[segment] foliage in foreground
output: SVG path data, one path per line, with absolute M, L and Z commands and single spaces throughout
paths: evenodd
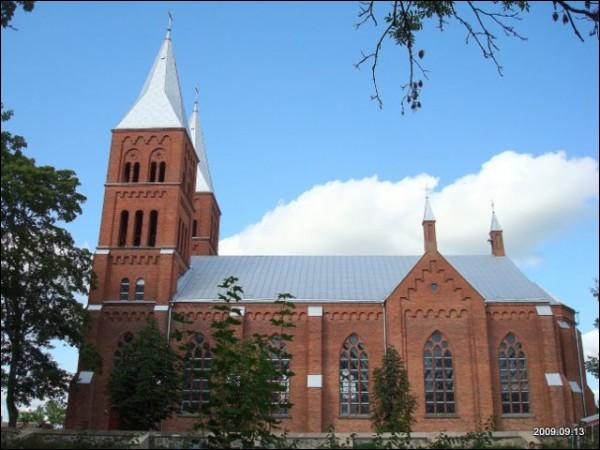
M 374 369 L 374 377 L 373 398 L 371 412 L 371 420 L 375 428 L 379 432 L 407 433 L 411 432 L 411 425 L 413 421 L 413 413 L 416 406 L 416 398 L 411 394 L 408 378 L 408 374 L 401 357 L 394 347 L 390 346 L 386 350 L 381 367 Z
M 116 362 L 108 383 L 108 392 L 111 406 L 117 409 L 119 416 L 119 428 L 127 430 L 147 430 L 156 429 L 160 421 L 172 415 L 177 409 L 177 401 L 181 378 L 180 357 L 168 344 L 166 336 L 161 333 L 155 319 L 151 319 L 148 323 L 128 344 L 121 347 L 119 358 Z
M 599 375 L 599 360 L 598 356 L 589 356 L 585 362 L 585 366 L 587 371 L 591 373 L 598 379 Z M 595 286 L 591 287 L 591 292 L 594 298 L 598 301 L 599 297 L 598 283 L 598 279 L 595 280 Z M 598 329 L 599 324 L 599 320 L 597 317 L 593 325 Z
M 215 306 L 222 318 L 212 323 L 213 355 L 210 379 L 210 398 L 206 409 L 200 411 L 200 420 L 197 425 L 198 429 L 207 432 L 207 444 L 212 448 L 286 448 L 287 438 L 274 434 L 280 423 L 276 415 L 287 412 L 292 406 L 287 397 L 279 395 L 285 391 L 293 372 L 289 368 L 290 355 L 286 345 L 293 339 L 288 330 L 295 326 L 290 319 L 294 305 L 287 300 L 293 297 L 289 294 L 279 294 L 276 304 L 279 308 L 270 322 L 277 331 L 270 334 L 255 333 L 250 337 L 240 337 L 239 329 L 241 310 L 235 305 L 242 300 L 243 289 L 237 284 L 237 277 L 228 277 L 219 287 L 226 290 L 225 294 L 219 294 L 220 303 Z
M 57 401 L 53 400 L 50 400 L 43 405 L 39 405 L 35 410 L 29 411 L 24 411 L 19 413 L 20 420 L 23 424 L 37 426 L 42 426 L 45 424 L 49 424 L 55 427 L 61 427 L 64 425 L 66 414 L 66 407 Z
M 63 397 L 71 377 L 67 371 L 61 369 L 50 353 L 56 340 L 78 347 L 83 341 L 87 324 L 87 316 L 82 304 L 76 300 L 76 294 L 86 294 L 92 281 L 91 254 L 87 249 L 78 248 L 70 234 L 62 225 L 72 221 L 81 213 L 81 205 L 86 198 L 76 191 L 80 183 L 74 172 L 69 170 L 57 170 L 50 166 L 40 166 L 32 159 L 22 154 L 27 145 L 23 137 L 12 134 L 5 129 L 4 122 L 11 118 L 13 112 L 2 110 L 1 157 L 1 327 L 2 331 L 1 362 L 1 385 L 5 393 L 10 426 L 15 426 L 18 418 L 18 406 L 30 406 L 32 399 L 59 399 Z

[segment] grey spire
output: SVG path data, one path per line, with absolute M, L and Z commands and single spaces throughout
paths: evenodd
M 492 215 L 490 231 L 502 231 L 502 228 L 496 216 L 494 207 L 494 203 L 492 201 Z
M 200 121 L 198 109 L 198 90 L 196 87 L 196 96 L 192 113 L 189 120 L 189 126 L 190 136 L 199 160 L 197 168 L 196 188 L 196 192 L 213 192 L 213 187 L 207 157 L 203 133 Z
M 116 127 L 116 129 L 178 128 L 185 128 L 185 115 L 182 99 L 179 80 L 171 40 L 171 26 L 172 18 L 169 13 L 169 25 L 166 36 L 136 102 Z
M 423 221 L 434 221 L 436 220 L 431 207 L 429 199 L 429 195 L 427 195 L 426 198 L 424 214 Z

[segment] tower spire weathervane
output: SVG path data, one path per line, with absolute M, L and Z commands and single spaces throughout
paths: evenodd
M 173 17 L 171 12 L 169 9 L 168 14 L 168 25 L 166 39 L 171 39 L 171 33 L 172 29 Z

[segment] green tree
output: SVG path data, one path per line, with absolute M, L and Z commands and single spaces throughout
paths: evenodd
M 598 356 L 589 356 L 585 362 L 586 370 L 593 374 L 597 379 L 599 376 L 599 361 Z M 590 289 L 597 302 L 599 297 L 598 279 L 595 279 L 595 286 Z M 599 320 L 597 317 L 594 324 L 598 330 L 599 324 Z
M 497 33 L 522 40 L 527 39 L 517 31 L 515 24 L 530 12 L 530 1 L 493 1 L 489 2 L 469 1 L 396 1 L 389 3 L 362 0 L 358 15 L 357 29 L 365 23 L 370 23 L 377 27 L 380 21 L 385 23 L 372 52 L 362 54 L 361 59 L 354 65 L 358 68 L 369 61 L 374 92 L 371 97 L 381 108 L 383 104 L 378 87 L 376 71 L 383 44 L 387 38 L 393 40 L 396 45 L 405 49 L 406 53 L 408 73 L 407 80 L 402 86 L 404 94 L 401 104 L 403 114 L 406 106 L 414 111 L 421 108 L 421 92 L 425 82 L 428 78 L 428 71 L 423 65 L 426 50 L 417 45 L 417 35 L 428 25 L 437 27 L 441 32 L 450 23 L 454 23 L 466 30 L 466 43 L 473 42 L 479 48 L 483 57 L 492 61 L 501 75 L 503 69 L 497 57 L 498 47 Z M 551 4 L 553 9 L 547 15 L 554 21 L 570 27 L 577 38 L 583 42 L 584 26 L 589 36 L 598 36 L 598 22 L 599 18 L 598 1 L 572 2 L 560 1 L 538 3 Z M 383 9 L 383 14 L 378 14 L 379 9 Z
M 28 411 L 27 410 L 21 411 L 19 413 L 20 422 L 28 426 L 31 425 L 38 426 L 45 422 L 45 415 L 44 410 L 42 405 L 38 405 L 34 410 Z
M 10 23 L 18 6 L 22 7 L 24 11 L 28 12 L 32 11 L 34 7 L 35 1 L 1 1 L 1 24 L 2 28 L 11 27 L 9 28 L 15 29 Z
M 411 394 L 408 378 L 408 374 L 401 357 L 393 346 L 389 346 L 383 358 L 382 366 L 374 370 L 374 382 L 371 412 L 371 420 L 377 432 L 407 433 L 411 432 L 411 425 L 413 421 L 413 413 L 416 406 L 416 398 Z
M 156 429 L 161 421 L 171 416 L 177 409 L 178 392 L 181 384 L 181 367 L 179 354 L 169 346 L 166 336 L 159 329 L 156 319 L 150 319 L 147 324 L 134 338 L 130 344 L 124 346 L 120 358 L 116 363 L 108 382 L 108 393 L 111 406 L 117 409 L 119 416 L 119 428 L 129 430 L 145 430 Z
M 40 426 L 44 424 L 50 424 L 54 427 L 63 427 L 66 415 L 66 407 L 61 403 L 54 400 L 50 400 L 43 405 L 39 405 L 35 410 L 29 411 L 21 411 L 19 414 L 20 422 L 37 426 Z
M 83 341 L 86 319 L 84 308 L 75 298 L 75 294 L 87 292 L 91 279 L 91 252 L 76 246 L 69 232 L 60 226 L 74 220 L 81 212 L 81 205 L 86 198 L 77 192 L 79 181 L 71 170 L 57 170 L 49 166 L 37 166 L 34 160 L 23 155 L 22 151 L 26 146 L 25 138 L 10 134 L 3 126 L 1 137 L 1 297 L 2 357 L 1 385 L 5 392 L 10 426 L 15 426 L 18 418 L 18 405 L 28 406 L 32 399 L 54 399 L 62 397 L 67 388 L 70 374 L 59 367 L 48 351 L 53 348 L 53 341 L 58 340 L 76 346 Z M 2 110 L 2 122 L 9 120 L 13 112 Z
M 288 301 L 292 296 L 288 294 L 279 294 L 276 304 L 280 307 L 271 323 L 278 331 L 271 334 L 255 334 L 251 337 L 240 337 L 236 329 L 241 323 L 236 317 L 240 315 L 240 309 L 235 305 L 240 301 L 243 291 L 235 277 L 229 277 L 219 287 L 226 289 L 226 293 L 218 295 L 221 302 L 214 308 L 224 314 L 222 319 L 212 323 L 214 345 L 212 349 L 213 356 L 210 380 L 210 398 L 208 408 L 201 412 L 202 416 L 198 428 L 209 432 L 208 443 L 212 448 L 232 448 L 240 445 L 244 448 L 282 448 L 285 442 L 273 434 L 280 422 L 275 416 L 282 410 L 288 410 L 292 406 L 287 399 L 281 399 L 278 395 L 286 386 L 293 374 L 288 364 L 277 364 L 272 361 L 290 360 L 291 356 L 287 351 L 286 343 L 291 341 L 292 337 L 287 331 L 295 325 L 288 319 L 294 306 Z

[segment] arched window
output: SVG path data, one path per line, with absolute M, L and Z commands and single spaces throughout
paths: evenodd
M 139 278 L 136 280 L 135 289 L 135 300 L 137 301 L 144 300 L 144 287 L 145 283 L 143 278 Z
M 130 332 L 125 332 L 122 336 L 117 345 L 117 347 L 113 355 L 113 367 L 115 367 L 122 363 L 126 358 L 126 354 L 125 349 L 132 343 L 134 339 L 134 335 Z
M 426 342 L 424 352 L 425 409 L 427 414 L 453 414 L 456 412 L 455 403 L 455 392 L 454 385 L 452 356 L 447 339 L 439 331 L 435 331 Z
M 122 278 L 120 284 L 120 292 L 119 297 L 121 301 L 127 301 L 129 298 L 129 279 L 127 278 Z
M 339 383 L 340 397 L 340 416 L 354 416 L 367 415 L 369 411 L 368 368 L 368 358 L 364 344 L 356 334 L 352 334 L 346 340 L 343 345 L 340 356 L 340 379 Z
M 159 163 L 159 170 L 158 181 L 160 182 L 164 182 L 165 180 L 166 168 L 166 164 L 164 161 Z
M 188 343 L 187 350 L 184 361 L 184 378 L 181 393 L 181 400 L 180 407 L 182 412 L 194 413 L 199 411 L 209 400 L 209 385 L 210 373 L 212 362 L 212 354 L 209 346 L 202 333 L 196 333 L 193 339 Z
M 130 181 L 131 173 L 131 164 L 130 162 L 126 162 L 124 167 L 123 180 L 124 182 L 128 182 Z
M 279 385 L 279 389 L 273 392 L 272 404 L 275 406 L 275 413 L 279 415 L 287 415 L 289 406 L 289 393 L 290 385 L 288 376 L 284 376 L 279 379 L 271 381 Z M 289 371 L 290 361 L 290 355 L 287 350 L 287 346 L 279 340 L 273 339 L 272 346 L 278 350 L 273 352 L 270 355 L 271 364 L 272 363 L 276 370 L 287 373 Z
M 197 220 L 193 220 L 192 233 L 192 237 L 196 237 L 198 236 L 197 231 Z
M 148 237 L 148 246 L 153 247 L 156 245 L 157 225 L 158 217 L 158 213 L 156 210 L 152 210 L 150 214 L 150 219 Z
M 118 242 L 118 246 L 125 246 L 127 241 L 128 221 L 129 215 L 128 211 L 125 210 L 121 212 L 120 218 L 119 233 Z
M 149 177 L 149 181 L 152 182 L 156 182 L 157 174 L 157 165 L 156 161 L 152 161 L 150 165 Z
M 501 392 L 502 414 L 528 414 L 530 410 L 529 407 L 528 384 L 526 361 L 526 357 L 521 344 L 513 334 L 509 333 L 500 344 L 499 351 L 499 365 Z
M 139 210 L 135 212 L 134 234 L 133 245 L 136 246 L 140 246 L 141 244 L 142 231 L 143 221 L 143 211 Z
M 132 182 L 138 182 L 139 180 L 140 168 L 140 164 L 139 162 L 135 162 L 133 165 Z

